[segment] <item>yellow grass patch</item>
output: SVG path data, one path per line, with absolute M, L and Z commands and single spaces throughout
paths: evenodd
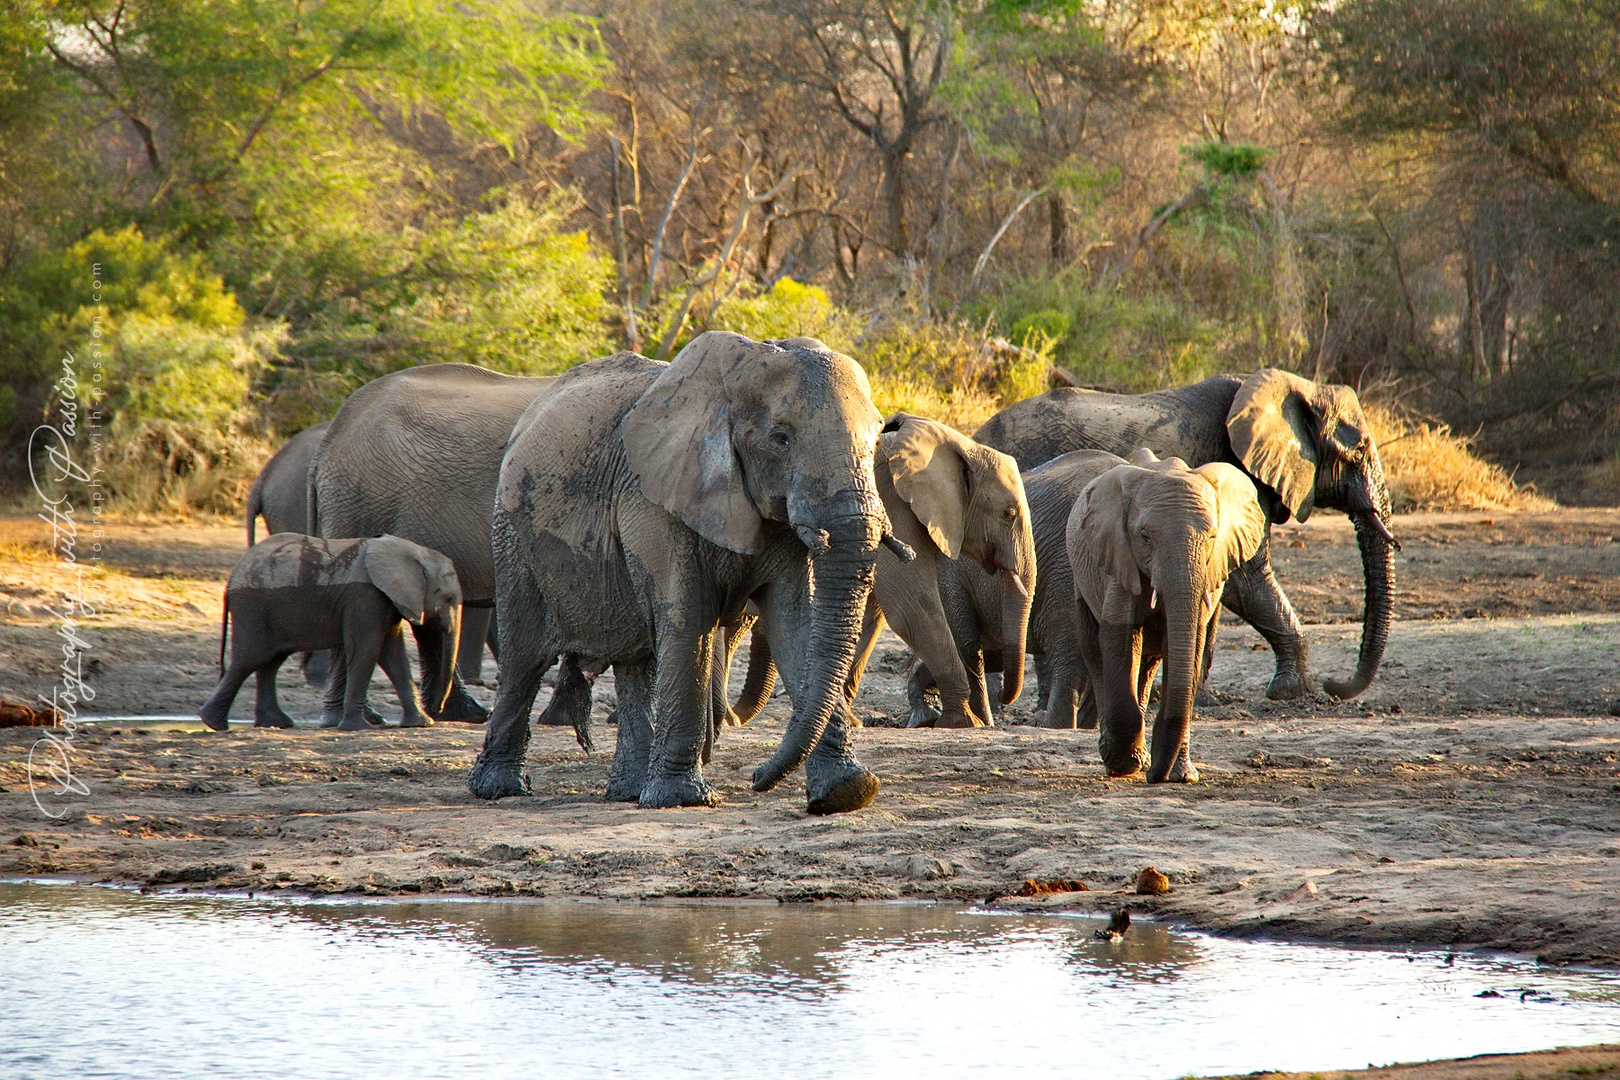
M 1517 485 L 1504 469 L 1475 455 L 1468 438 L 1455 434 L 1447 425 L 1409 419 L 1381 406 L 1367 405 L 1365 409 L 1386 474 L 1394 510 L 1398 513 L 1420 511 L 1519 510 L 1544 511 L 1556 507 L 1556 502 Z

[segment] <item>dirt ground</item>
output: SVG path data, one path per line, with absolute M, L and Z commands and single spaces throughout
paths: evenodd
M 727 730 L 706 773 L 727 799 L 720 809 L 650 812 L 602 801 L 614 729 L 598 725 L 596 754 L 581 752 L 568 729 L 538 729 L 529 760 L 535 795 L 486 805 L 463 787 L 483 734 L 464 725 L 364 733 L 158 730 L 115 720 L 78 734 L 67 760 L 90 794 L 42 800 L 60 819 L 42 817 L 28 790 L 28 756 L 40 730 L 0 729 L 0 874 L 69 875 L 167 886 L 370 893 L 458 892 L 484 895 L 731 896 L 786 899 L 937 897 L 979 901 L 1016 892 L 1025 879 L 1078 879 L 1090 890 L 998 903 L 1112 908 L 1148 864 L 1169 874 L 1172 892 L 1131 902 L 1186 924 L 1242 935 L 1509 949 L 1561 962 L 1620 964 L 1620 719 L 1609 714 L 1620 694 L 1620 511 L 1583 509 L 1548 515 L 1414 515 L 1397 519 L 1398 620 L 1379 681 L 1358 701 L 1266 702 L 1271 655 L 1247 626 L 1226 624 L 1211 681 L 1219 705 L 1203 710 L 1192 740 L 1203 783 L 1167 789 L 1102 776 L 1093 733 L 1028 728 L 1032 689 L 997 728 L 965 732 L 897 730 L 906 650 L 891 636 L 881 643 L 861 698 L 857 752 L 886 785 L 867 811 L 824 820 L 804 815 L 802 778 L 758 797 L 746 779 L 779 739 L 788 704 L 782 697 L 747 729 Z M 244 545 L 239 526 L 116 525 L 106 543 L 107 571 L 90 582 L 90 712 L 100 716 L 190 715 L 217 680 L 219 587 Z M 61 652 L 48 611 L 71 580 L 41 548 L 42 524 L 0 518 L 0 697 L 30 702 L 54 683 Z M 1345 519 L 1326 516 L 1275 532 L 1277 573 L 1306 622 L 1316 677 L 1350 669 L 1359 628 L 1359 566 Z M 285 707 L 297 718 L 312 718 L 319 701 L 289 664 L 279 680 Z M 387 716 L 398 708 L 380 675 L 372 697 Z M 611 676 L 597 684 L 596 715 L 612 707 Z M 491 701 L 494 664 L 476 695 Z M 250 715 L 250 689 L 234 715 Z M 36 749 L 36 773 L 52 748 Z
M 1246 1073 L 1246 1080 L 1562 1080 L 1566 1078 L 1600 1076 L 1620 1073 L 1620 1046 L 1610 1046 L 1565 1048 L 1530 1054 L 1490 1055 L 1415 1064 L 1400 1064 L 1379 1068 L 1347 1072 L 1293 1073 Z

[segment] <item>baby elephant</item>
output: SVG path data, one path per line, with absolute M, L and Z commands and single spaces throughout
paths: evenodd
M 1079 648 L 1098 702 L 1100 755 L 1110 776 L 1132 775 L 1146 763 L 1149 782 L 1198 780 L 1189 755 L 1188 734 L 1196 693 L 1210 666 L 1226 577 L 1259 551 L 1266 524 L 1252 480 L 1233 466 L 1214 462 L 1190 471 L 1178 457 L 1161 461 L 1145 449 L 1091 480 L 1078 497 L 1067 519 L 1066 543 L 1077 596 L 1075 624 Z M 1162 659 L 1167 668 L 1148 761 L 1143 746 L 1144 717 L 1153 676 Z
M 279 667 L 294 651 L 338 649 L 333 679 L 345 679 L 341 717 L 328 713 L 322 725 L 360 731 L 368 727 L 364 712 L 366 690 L 379 658 L 403 705 L 402 727 L 429 726 L 401 648 L 384 648 L 402 632 L 401 619 L 443 634 L 448 647 L 440 651 L 442 670 L 431 673 L 427 699 L 440 708 L 449 690 L 459 637 L 462 594 L 453 563 L 441 553 L 389 534 L 369 539 L 321 539 L 295 533 L 277 533 L 250 549 L 234 568 L 226 590 L 220 649 L 221 683 L 198 712 L 210 729 L 225 730 L 231 704 L 249 673 L 257 673 L 256 727 L 293 727 L 276 700 L 275 679 Z M 230 667 L 224 665 L 226 634 L 234 617 Z

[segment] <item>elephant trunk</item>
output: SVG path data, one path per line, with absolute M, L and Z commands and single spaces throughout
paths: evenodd
M 427 672 L 430 681 L 423 689 L 424 707 L 430 715 L 437 715 L 443 711 L 452 688 L 461 632 L 461 606 L 453 603 L 436 611 L 426 622 L 437 625 L 438 656 L 431 670 Z
M 1341 699 L 1353 698 L 1363 692 L 1375 677 L 1387 644 L 1391 624 L 1394 577 L 1393 562 L 1394 544 L 1376 509 L 1351 514 L 1361 555 L 1365 579 L 1365 594 L 1363 628 L 1356 670 L 1348 680 L 1326 679 L 1322 685 L 1327 692 Z
M 756 625 L 750 633 L 747 672 L 741 695 L 733 710 L 740 722 L 746 724 L 760 712 L 768 701 L 774 689 L 777 672 L 767 639 Z
M 1184 596 L 1162 596 L 1166 614 L 1164 683 L 1160 718 L 1154 723 L 1147 781 L 1154 784 L 1167 780 L 1189 732 L 1202 657 L 1206 614 L 1199 602 L 1202 595 L 1190 588 Z
M 844 707 L 844 688 L 855 654 L 867 598 L 874 578 L 876 535 L 870 544 L 835 541 L 813 560 L 814 592 L 808 648 L 810 654 L 802 691 L 777 752 L 753 774 L 753 790 L 760 793 L 771 789 L 804 762 L 824 734 L 834 709 Z
M 1021 694 L 1024 672 L 1028 622 L 1033 600 L 1033 585 L 1025 581 L 1016 569 L 1008 569 L 1001 572 L 1004 577 L 1001 618 L 1001 636 L 1003 655 L 1003 685 L 1000 699 L 1003 706 L 1015 702 Z

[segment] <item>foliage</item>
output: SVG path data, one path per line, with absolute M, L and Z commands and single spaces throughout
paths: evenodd
M 717 308 L 704 329 L 730 330 L 760 340 L 804 336 L 817 338 L 838 352 L 854 353 L 863 328 L 860 318 L 834 304 L 824 289 L 785 277 L 777 280 L 768 291 L 749 298 L 729 300 Z
M 1481 510 L 1549 510 L 1556 504 L 1526 489 L 1518 487 L 1505 470 L 1476 456 L 1468 439 L 1454 434 L 1446 424 L 1408 418 L 1395 409 L 1368 405 L 1365 409 L 1387 478 L 1395 512 Z

